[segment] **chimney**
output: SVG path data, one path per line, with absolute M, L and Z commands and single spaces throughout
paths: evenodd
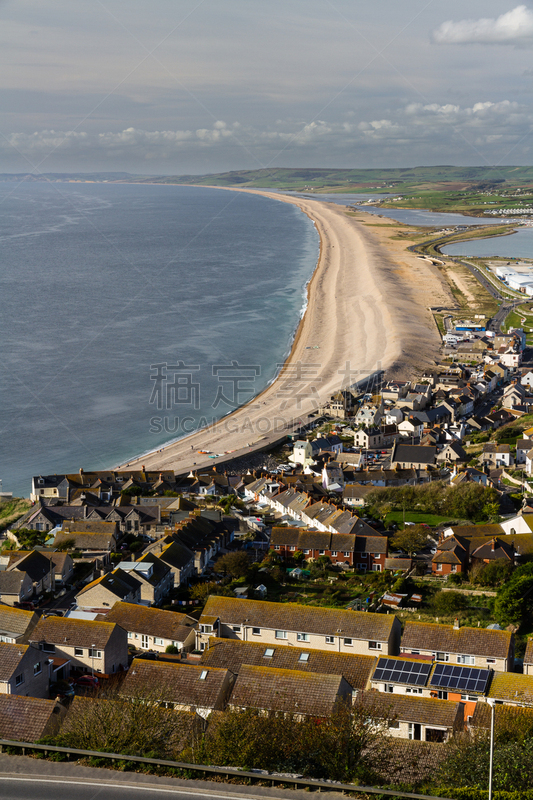
M 494 552 L 496 548 L 496 540 L 493 538 L 491 541 L 491 551 Z
M 461 627 L 460 626 L 458 618 L 455 618 L 454 625 L 454 629 L 457 630 Z
M 80 468 L 79 470 L 79 474 L 82 475 L 84 471 L 83 468 Z

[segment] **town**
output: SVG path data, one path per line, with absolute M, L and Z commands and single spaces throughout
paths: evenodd
M 90 705 L 156 699 L 184 719 L 178 751 L 226 714 L 246 711 L 298 721 L 332 717 L 342 704 L 363 708 L 367 717 L 379 719 L 387 738 L 437 750 L 429 768 L 434 769 L 444 744 L 467 731 L 486 730 L 490 705 L 498 712 L 533 713 L 533 643 L 529 594 L 533 589 L 533 372 L 521 364 L 526 339 L 520 329 L 474 340 L 485 357 L 468 366 L 445 357 L 459 343 L 446 334 L 443 364 L 411 382 L 378 377 L 361 391 L 343 390 L 316 412 L 314 421 L 272 452 L 255 454 L 255 464 L 232 462 L 184 474 L 122 470 L 34 476 L 27 509 L 4 529 L 0 557 L 0 738 L 73 742 Z

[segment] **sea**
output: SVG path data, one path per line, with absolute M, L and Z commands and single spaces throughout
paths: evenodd
M 287 356 L 306 303 L 306 288 L 317 263 L 320 242 L 314 224 L 294 206 L 256 195 L 205 188 L 140 184 L 0 182 L 0 365 L 0 488 L 17 496 L 29 496 L 32 476 L 112 467 L 176 439 L 228 413 L 250 399 L 272 381 Z
M 112 467 L 190 433 L 234 410 L 265 388 L 275 377 L 288 354 L 306 303 L 307 285 L 318 261 L 319 239 L 314 224 L 294 206 L 257 195 L 208 188 L 145 184 L 0 182 L 0 491 L 29 496 L 32 476 Z M 473 218 L 419 211 L 385 210 L 361 205 L 362 210 L 419 225 L 473 224 Z M 353 206 L 379 195 L 312 195 L 316 198 Z M 492 240 L 513 256 L 513 244 L 528 228 L 516 235 Z

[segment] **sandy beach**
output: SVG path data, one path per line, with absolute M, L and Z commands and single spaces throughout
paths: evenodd
M 266 191 L 230 189 L 254 193 L 296 205 L 314 221 L 320 237 L 320 254 L 317 267 L 309 284 L 307 309 L 297 331 L 291 353 L 276 380 L 251 402 L 213 425 L 156 451 L 122 464 L 118 468 L 172 469 L 177 472 L 214 465 L 265 447 L 298 428 L 320 404 L 339 390 L 382 370 L 390 377 L 412 377 L 431 364 L 438 355 L 440 338 L 428 306 L 451 302 L 451 297 L 437 268 L 408 252 L 405 242 L 395 240 L 396 223 L 363 213 L 347 213 L 345 207 L 312 199 L 303 199 Z M 199 449 L 220 455 L 216 460 L 200 454 Z

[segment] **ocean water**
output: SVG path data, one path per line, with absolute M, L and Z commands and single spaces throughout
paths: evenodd
M 272 380 L 287 355 L 305 302 L 306 286 L 317 263 L 319 238 L 313 223 L 294 206 L 254 195 L 193 187 L 70 183 L 0 184 L 0 365 L 0 477 L 3 490 L 28 497 L 32 475 L 106 468 L 157 447 L 226 414 L 264 388 Z

